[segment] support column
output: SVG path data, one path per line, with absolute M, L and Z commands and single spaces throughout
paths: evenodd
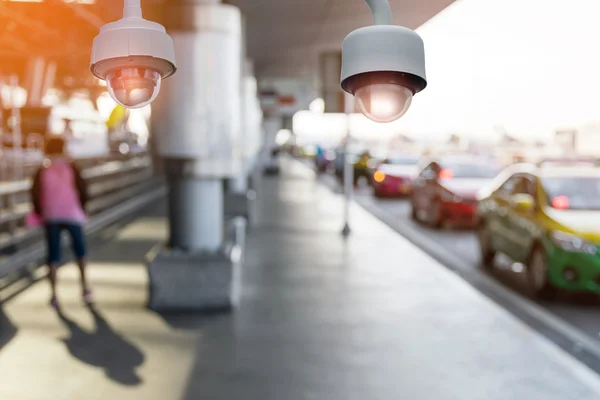
M 229 180 L 228 183 L 228 187 L 229 191 L 233 194 L 240 195 L 245 195 L 248 190 L 248 176 L 245 171 L 244 173 L 238 176 Z
M 40 106 L 43 95 L 43 88 L 45 75 L 46 63 L 45 59 L 42 57 L 33 57 L 28 61 L 24 85 L 27 91 L 27 104 L 31 106 Z
M 168 200 L 169 218 L 169 248 L 195 253 L 217 253 L 223 244 L 224 219 L 223 204 L 223 191 L 221 179 L 200 178 L 189 172 L 193 170 L 193 160 L 185 160 L 169 159 L 165 161 L 169 188 Z
M 157 151 L 164 161 L 169 191 L 169 241 L 152 252 L 148 266 L 150 278 L 150 307 L 157 310 L 182 309 L 231 308 L 237 301 L 236 285 L 241 243 L 236 242 L 241 235 L 234 235 L 224 212 L 223 181 L 240 175 L 243 163 L 239 148 L 241 137 L 240 127 L 241 39 L 241 14 L 238 8 L 212 0 L 180 0 L 169 3 L 165 11 L 165 25 L 175 44 L 178 73 L 163 82 L 161 93 L 153 104 L 152 123 L 153 132 L 156 136 Z
M 223 210 L 223 194 L 222 183 L 220 179 L 206 179 L 182 178 L 181 180 L 173 182 L 171 186 L 170 206 L 171 240 L 175 247 L 191 251 L 196 251 L 208 253 L 218 253 L 223 243 L 223 230 L 224 225 Z M 199 225 L 190 221 L 192 221 L 202 221 Z
M 265 174 L 279 174 L 279 165 L 277 156 L 273 155 L 273 151 L 276 147 L 276 136 L 280 129 L 282 129 L 283 121 L 281 117 L 268 117 L 263 121 L 264 136 L 265 138 L 262 156 Z
M 320 79 L 321 95 L 325 104 L 325 112 L 337 113 L 341 113 L 345 112 L 345 101 L 344 92 L 339 85 L 342 63 L 342 56 L 340 51 L 333 51 L 320 54 Z
M 247 175 L 245 155 L 244 154 L 248 135 L 247 120 L 247 113 L 245 101 L 245 89 L 244 81 L 246 74 L 246 22 L 242 15 L 241 22 L 240 60 L 240 115 L 241 119 L 239 140 L 236 144 L 241 155 L 242 163 L 241 169 L 239 173 L 228 180 L 227 188 L 229 192 L 235 195 L 245 195 L 248 188 L 247 185 Z
M 241 159 L 241 168 L 239 173 L 226 181 L 227 192 L 225 196 L 225 212 L 227 216 L 239 216 L 245 218 L 251 225 L 254 220 L 254 203 L 255 193 L 249 190 L 249 182 L 252 171 L 254 158 L 256 157 L 255 146 L 256 140 L 255 136 L 257 129 L 254 125 L 260 123 L 256 115 L 255 107 L 258 103 L 257 93 L 252 62 L 246 58 L 246 36 L 245 21 L 242 17 L 241 61 L 240 92 L 241 123 L 240 138 L 237 146 Z

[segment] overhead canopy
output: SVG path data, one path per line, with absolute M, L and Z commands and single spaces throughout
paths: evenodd
M 372 16 L 364 0 L 229 0 L 224 2 L 240 7 L 245 16 L 249 57 L 255 61 L 255 71 L 258 76 L 283 77 L 304 77 L 317 75 L 318 53 L 324 50 L 339 49 L 344 36 L 354 29 L 372 23 Z M 88 70 L 92 40 L 104 23 L 121 18 L 123 0 L 0 0 L 0 57 L 3 61 L 0 67 L 0 74 L 24 73 L 27 60 L 35 55 L 56 61 L 58 65 L 56 85 L 65 87 L 92 84 L 93 80 Z M 417 27 L 449 5 L 454 0 L 391 0 L 395 23 L 413 28 Z M 160 21 L 164 9 L 175 2 L 163 0 L 144 0 L 143 5 L 144 17 Z
M 345 36 L 353 30 L 373 23 L 373 16 L 364 0 L 230 0 L 226 2 L 240 7 L 246 18 L 247 40 L 248 54 L 254 59 L 257 75 L 276 77 L 302 76 L 307 77 L 316 75 L 318 71 L 318 55 L 321 51 L 339 49 Z M 413 29 L 418 27 L 452 3 L 455 0 L 390 0 L 395 24 L 402 25 Z
M 92 41 L 102 24 L 117 18 L 122 7 L 122 1 L 108 0 L 72 0 L 14 1 L 0 0 L 0 56 L 2 60 L 0 71 L 2 75 L 17 73 L 23 77 L 28 60 L 35 56 L 41 56 L 50 61 L 57 61 L 57 77 L 56 86 L 76 86 L 88 84 L 92 81 L 91 76 L 87 73 Z

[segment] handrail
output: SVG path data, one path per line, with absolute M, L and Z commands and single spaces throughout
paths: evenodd
M 97 215 L 113 208 L 117 208 L 129 200 L 161 186 L 161 182 L 153 178 L 154 174 L 151 157 L 141 154 L 118 160 L 110 160 L 101 165 L 89 166 L 82 170 L 82 176 L 88 183 L 88 187 L 90 200 L 87 209 L 88 213 L 92 218 Z M 15 254 L 24 250 L 33 243 L 41 241 L 41 229 L 30 229 L 25 226 L 24 219 L 31 209 L 29 194 L 31 178 L 14 182 L 0 182 L 0 266 L 6 258 L 1 255 Z M 0 268 L 0 280 L 3 272 Z
M 151 166 L 151 160 L 149 156 L 144 156 L 142 162 L 138 159 L 134 159 L 127 161 L 112 161 L 100 166 L 90 167 L 82 171 L 82 177 L 85 179 L 91 179 L 99 177 L 105 177 L 109 175 L 116 174 L 132 170 Z M 29 190 L 32 183 L 30 178 L 22 180 L 16 181 L 0 182 L 0 196 L 21 193 Z
M 4 259 L 0 260 L 0 289 L 4 288 L 12 282 L 33 271 L 29 266 L 33 263 L 34 269 L 41 264 L 44 257 L 45 248 L 42 242 L 37 242 L 32 244 L 22 251 L 9 256 Z M 86 228 L 88 233 L 97 231 L 120 219 L 143 206 L 165 194 L 165 187 L 153 185 L 147 192 L 141 193 L 135 197 L 122 202 L 118 207 L 114 207 L 103 212 L 96 217 L 92 218 Z

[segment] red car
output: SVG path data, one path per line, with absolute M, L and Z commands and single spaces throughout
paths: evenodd
M 377 167 L 373 173 L 372 180 L 372 184 L 374 191 L 375 197 L 396 197 L 405 196 L 411 193 L 413 180 L 418 173 L 418 157 L 412 156 L 399 156 L 385 159 Z
M 472 227 L 476 225 L 476 215 L 478 204 L 475 194 L 498 175 L 500 168 L 492 161 L 488 159 L 479 159 L 475 157 L 455 157 L 441 158 L 429 163 L 416 178 L 413 184 L 413 193 L 411 197 L 412 210 L 411 214 L 414 219 L 439 227 L 449 224 Z

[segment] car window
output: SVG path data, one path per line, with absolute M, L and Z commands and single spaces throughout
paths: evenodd
M 501 187 L 497 190 L 497 194 L 503 197 L 509 198 L 508 197 L 514 192 L 515 188 L 521 177 L 520 175 L 514 175 L 510 177 L 500 186 Z
M 536 199 L 537 193 L 537 185 L 536 183 L 538 179 L 532 176 L 527 176 L 528 193 L 529 194 Z
M 568 177 L 545 177 L 541 179 L 541 183 L 547 195 L 549 205 L 555 209 L 564 210 L 600 210 L 600 178 L 596 177 L 583 177 L 572 176 Z
M 529 177 L 524 176 L 520 176 L 516 181 L 513 189 L 512 194 L 528 194 L 535 197 L 535 187 L 532 181 Z
M 437 175 L 435 171 L 435 163 L 432 163 L 423 169 L 423 170 L 420 175 L 421 178 L 427 179 L 431 179 Z
M 453 178 L 461 178 L 484 179 L 491 179 L 497 176 L 501 169 L 492 164 L 485 163 L 465 162 L 463 163 L 449 163 L 443 164 L 444 169 L 448 169 L 451 173 Z

